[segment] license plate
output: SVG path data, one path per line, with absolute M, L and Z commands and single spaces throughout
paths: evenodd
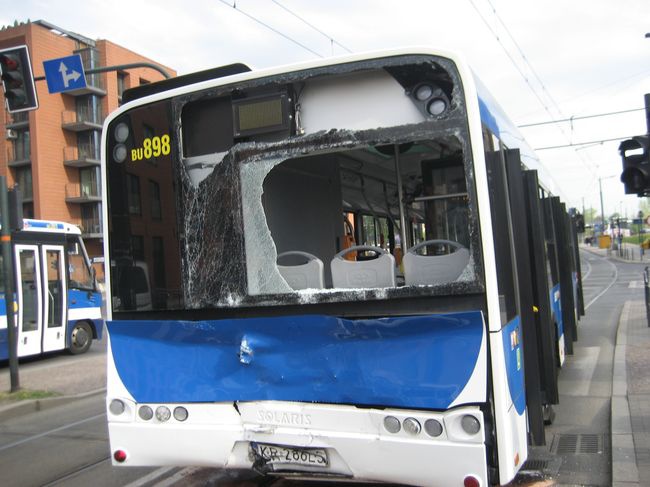
M 283 464 L 327 467 L 329 464 L 327 453 L 325 449 L 311 448 L 302 448 L 288 447 L 268 444 L 252 443 L 251 447 L 257 455 L 261 457 L 269 464 Z

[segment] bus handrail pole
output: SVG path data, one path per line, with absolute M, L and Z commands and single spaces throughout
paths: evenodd
M 0 176 L 0 218 L 1 222 L 0 237 L 2 250 L 5 296 L 5 303 L 7 323 L 9 358 L 10 384 L 10 392 L 16 392 L 20 389 L 18 368 L 17 345 L 17 332 L 15 319 L 14 294 L 14 271 L 11 240 L 11 230 L 9 220 L 9 210 L 8 193 L 5 176 Z
M 406 227 L 406 218 L 404 204 L 404 199 L 401 174 L 400 169 L 400 159 L 399 144 L 394 144 L 394 159 L 396 175 L 396 179 L 398 192 L 398 201 L 400 221 L 401 247 L 402 255 L 405 255 L 408 249 Z

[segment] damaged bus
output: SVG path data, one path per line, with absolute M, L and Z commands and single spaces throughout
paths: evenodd
M 105 120 L 102 149 L 106 260 L 117 263 L 109 269 L 107 405 L 112 463 L 125 466 L 194 465 L 255 470 L 263 475 L 391 482 L 422 486 L 483 486 L 511 481 L 527 458 L 527 444 L 543 444 L 544 409 L 556 401 L 559 335 L 551 314 L 551 262 L 560 247 L 568 251 L 570 226 L 552 180 L 491 97 L 458 55 L 426 49 L 379 52 L 258 71 L 236 64 L 135 88 L 124 93 L 124 105 Z M 114 268 L 146 263 L 152 307 L 138 308 L 133 281 L 113 277 Z M 570 276 L 576 272 L 574 263 L 554 270 Z

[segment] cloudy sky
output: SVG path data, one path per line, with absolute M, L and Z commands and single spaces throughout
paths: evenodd
M 644 38 L 650 30 L 650 0 L 252 0 L 84 0 L 21 0 L 0 11 L 0 25 L 10 25 L 16 20 L 43 20 L 93 39 L 108 39 L 175 69 L 181 74 L 239 61 L 260 68 L 355 52 L 413 45 L 426 45 L 459 51 L 518 126 L 565 119 L 573 121 L 523 127 L 522 132 L 554 174 L 570 206 L 600 208 L 598 181 L 602 181 L 606 215 L 616 211 L 636 213 L 638 198 L 625 195 L 618 179 L 621 169 L 618 141 L 598 142 L 607 139 L 625 138 L 646 133 L 643 95 L 650 92 L 650 38 Z M 626 113 L 582 119 L 582 117 L 636 109 Z M 543 149 L 572 144 L 566 148 Z

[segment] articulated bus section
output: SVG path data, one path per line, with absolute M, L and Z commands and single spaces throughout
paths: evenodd
M 264 475 L 391 482 L 420 486 L 450 485 L 481 486 L 510 482 L 527 459 L 528 444 L 544 444 L 544 421 L 552 421 L 552 406 L 557 403 L 557 371 L 577 336 L 579 270 L 572 223 L 548 173 L 461 58 L 453 54 L 424 49 L 380 52 L 256 72 L 239 63 L 125 92 L 125 105 L 105 120 L 102 155 L 105 206 L 109 331 L 107 410 L 113 464 L 122 466 L 189 465 L 252 469 Z M 147 306 L 136 299 L 143 291 L 127 270 L 136 268 L 147 274 Z M 135 188 L 146 188 L 146 196 L 135 205 Z

